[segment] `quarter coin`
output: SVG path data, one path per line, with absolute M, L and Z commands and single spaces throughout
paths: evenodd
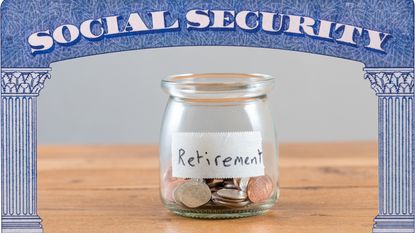
M 179 185 L 174 193 L 174 199 L 178 202 L 190 208 L 196 208 L 208 203 L 211 198 L 211 192 L 209 188 L 206 184 L 202 182 L 193 181 L 189 181 L 180 185 Z

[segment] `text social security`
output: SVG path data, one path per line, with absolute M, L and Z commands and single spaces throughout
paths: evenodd
M 222 31 L 239 29 L 247 32 L 260 31 L 277 35 L 283 34 L 292 35 L 305 35 L 314 39 L 319 39 L 352 46 L 361 46 L 376 51 L 385 53 L 385 44 L 392 35 L 386 32 L 382 32 L 357 26 L 304 16 L 285 14 L 275 12 L 253 11 L 215 10 L 201 9 L 189 10 L 185 15 L 184 20 L 175 17 L 167 11 L 155 11 L 142 14 L 135 12 L 130 14 L 126 17 L 118 15 L 85 20 L 80 25 L 68 24 L 61 25 L 53 30 L 47 30 L 35 32 L 28 37 L 28 41 L 33 55 L 50 52 L 54 49 L 56 44 L 68 46 L 74 45 L 79 42 L 82 38 L 93 41 L 116 36 L 138 36 L 142 33 L 147 33 L 164 32 L 182 30 L 202 30 L 219 29 Z

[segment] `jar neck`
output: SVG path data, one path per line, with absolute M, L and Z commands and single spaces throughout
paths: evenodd
M 204 98 L 206 99 L 190 98 L 180 97 L 171 95 L 170 98 L 175 101 L 177 102 L 181 102 L 189 104 L 198 105 L 217 105 L 238 104 L 247 104 L 253 102 L 264 101 L 268 98 L 266 94 L 263 95 L 254 97 L 236 98 Z
M 244 102 L 259 98 L 266 95 L 273 87 L 274 83 L 274 78 L 266 75 L 246 74 L 195 74 L 191 75 L 187 75 L 173 76 L 162 81 L 162 87 L 170 96 L 174 96 L 176 98 L 187 99 L 185 101 L 218 103 L 223 102 Z

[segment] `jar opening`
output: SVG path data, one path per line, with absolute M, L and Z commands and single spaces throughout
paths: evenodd
M 162 81 L 162 88 L 169 94 L 174 97 L 194 99 L 223 99 L 246 98 L 252 98 L 266 95 L 273 87 L 275 80 L 272 76 L 260 74 L 250 74 L 228 73 L 209 73 L 205 74 L 187 74 L 170 76 Z

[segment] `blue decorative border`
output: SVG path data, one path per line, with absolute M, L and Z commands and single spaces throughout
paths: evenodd
M 33 0 L 6 0 L 1 6 L 1 136 L 1 188 L 2 232 L 18 233 L 25 232 L 43 232 L 41 220 L 37 213 L 37 118 L 37 98 L 50 76 L 50 63 L 81 57 L 117 52 L 153 48 L 188 46 L 238 46 L 290 50 L 343 58 L 365 63 L 364 76 L 378 97 L 379 147 L 379 209 L 372 232 L 415 232 L 414 217 L 415 187 L 414 116 L 414 3 L 409 0 L 358 0 L 354 1 L 328 0 L 305 1 L 291 0 L 244 0 L 206 1 L 166 0 L 144 1 L 110 0 L 57 0 L 53 1 Z M 209 21 L 205 26 L 203 20 Z
M 406 0 L 387 1 L 383 0 L 363 0 L 350 2 L 338 0 L 299 1 L 295 0 L 282 1 L 260 0 L 192 1 L 178 0 L 138 1 L 106 0 L 96 1 L 82 0 L 72 1 L 62 0 L 52 1 L 34 0 L 28 1 L 22 0 L 6 1 L 1 5 L 3 27 L 2 32 L 2 61 L 3 67 L 48 67 L 51 63 L 74 58 L 106 53 L 151 48 L 187 46 L 238 46 L 271 48 L 305 52 L 338 57 L 362 62 L 368 67 L 412 67 L 413 62 L 414 14 L 412 1 Z M 322 40 L 307 36 L 284 33 L 268 33 L 262 29 L 252 32 L 248 32 L 240 29 L 230 30 L 216 30 L 211 28 L 204 30 L 186 30 L 186 13 L 193 9 L 208 9 L 241 11 L 246 10 L 303 16 L 361 27 L 382 32 L 390 33 L 392 37 L 386 45 L 386 53 L 378 53 L 359 46 L 346 46 L 340 43 L 334 43 L 330 40 Z M 84 20 L 101 18 L 111 16 L 120 16 L 120 29 L 124 27 L 129 15 L 134 12 L 139 12 L 144 21 L 149 25 L 150 19 L 148 12 L 155 11 L 168 11 L 171 17 L 167 17 L 167 21 L 175 19 L 179 19 L 180 29 L 161 32 L 155 31 L 128 36 L 105 37 L 99 41 L 82 39 L 72 46 L 56 46 L 53 53 L 32 56 L 27 40 L 35 32 L 48 30 L 52 31 L 63 24 L 71 24 L 79 27 Z M 359 37 L 360 43 L 365 43 L 367 39 Z

